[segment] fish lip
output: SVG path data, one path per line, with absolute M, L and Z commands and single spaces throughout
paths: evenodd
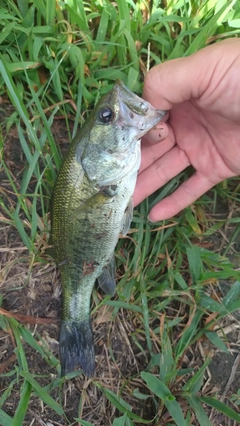
M 123 126 L 129 127 L 133 127 L 139 130 L 137 137 L 137 139 L 141 139 L 144 135 L 160 121 L 167 115 L 167 111 L 160 110 L 153 107 L 149 102 L 144 100 L 127 88 L 121 80 L 118 80 L 114 87 L 118 101 L 119 109 L 119 114 L 118 119 L 116 124 L 120 127 Z
M 142 114 L 144 117 L 148 112 L 150 104 L 146 101 L 141 98 L 129 89 L 121 80 L 117 80 L 115 87 L 115 89 L 117 93 L 118 98 L 127 105 L 128 105 L 129 109 L 138 114 Z
M 115 124 L 121 127 L 128 127 L 135 128 L 137 131 L 136 139 L 140 139 L 152 128 L 160 121 L 161 121 L 167 112 L 155 109 L 152 105 L 145 101 L 146 106 L 144 114 L 135 112 L 131 106 L 123 100 L 121 98 L 119 101 L 119 111 L 118 118 Z

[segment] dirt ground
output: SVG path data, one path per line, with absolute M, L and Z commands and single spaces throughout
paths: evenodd
M 134 315 L 123 310 L 113 319 L 113 308 L 105 306 L 95 312 L 92 319 L 94 330 L 96 354 L 96 379 L 86 379 L 81 375 L 63 383 L 61 395 L 58 388 L 52 389 L 51 394 L 54 399 L 63 402 L 68 419 L 58 415 L 52 410 L 40 402 L 39 398 L 32 396 L 24 423 L 25 426 L 36 425 L 67 425 L 82 414 L 84 419 L 98 426 L 110 426 L 119 414 L 101 389 L 101 385 L 117 393 L 123 389 L 121 396 L 134 408 L 134 412 L 146 419 L 153 419 L 156 412 L 153 399 L 141 400 L 134 397 L 133 388 L 146 393 L 144 386 L 135 376 L 147 365 L 148 353 L 143 354 L 131 337 L 131 332 L 141 326 Z M 43 341 L 54 357 L 58 358 L 58 339 L 61 310 L 61 288 L 59 275 L 53 262 L 37 263 L 30 267 L 32 260 L 14 228 L 0 220 L 0 289 L 3 299 L 1 307 L 12 315 L 21 314 L 25 316 L 51 318 L 52 322 L 35 325 L 27 322 L 26 327 L 32 331 L 39 342 Z M 222 326 L 229 342 L 229 354 L 212 347 L 204 341 L 196 344 L 186 356 L 187 366 L 201 366 L 208 351 L 213 351 L 213 359 L 207 371 L 203 388 L 204 395 L 220 395 L 223 402 L 240 388 L 240 359 L 239 352 L 240 338 L 239 313 L 224 319 Z M 10 384 L 14 377 L 6 374 L 13 370 L 16 359 L 14 338 L 9 330 L 0 329 L 0 373 L 5 373 L 0 382 L 0 397 Z M 34 375 L 41 386 L 45 386 L 58 377 L 56 369 L 52 367 L 28 345 L 24 346 L 30 373 Z M 17 178 L 23 170 L 23 159 L 16 133 L 13 129 L 9 134 L 5 151 L 5 158 L 10 166 L 13 174 Z M 14 386 L 14 390 L 1 409 L 11 416 L 14 416 L 19 400 L 19 390 L 22 382 L 19 378 L 19 383 Z M 213 410 L 208 413 L 213 425 L 227 426 L 236 424 Z M 234 242 L 230 255 L 239 269 L 239 258 L 240 239 Z M 220 230 L 216 237 L 216 246 L 231 235 L 234 228 Z M 8 186 L 4 173 L 0 169 L 0 176 L 3 198 Z M 231 282 L 219 282 L 220 293 L 225 294 Z M 101 300 L 101 294 L 95 292 L 93 299 L 93 309 Z M 67 135 L 61 133 L 61 142 L 67 145 Z M 227 207 L 222 205 L 220 214 L 227 215 Z M 60 125 L 55 124 L 55 131 L 58 135 Z M 2 211 L 0 218 L 6 214 Z

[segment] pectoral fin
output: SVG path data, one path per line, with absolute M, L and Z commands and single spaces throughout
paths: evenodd
M 84 214 L 90 211 L 99 207 L 103 206 L 109 198 L 116 196 L 118 192 L 118 189 L 116 185 L 111 185 L 111 186 L 99 188 L 98 192 L 97 192 L 89 198 L 82 202 L 73 212 L 73 218 L 80 217 Z
M 72 216 L 73 219 L 78 218 L 80 218 L 85 214 L 97 208 L 102 206 L 106 202 L 106 198 L 108 198 L 109 197 L 102 192 L 97 192 L 89 198 L 82 202 L 78 207 L 74 209 Z
M 115 261 L 114 256 L 109 263 L 104 267 L 101 274 L 97 279 L 98 283 L 100 287 L 104 292 L 106 294 L 112 296 L 115 294 L 116 289 L 115 270 Z
M 128 205 L 127 205 L 123 219 L 122 228 L 122 234 L 125 236 L 129 230 L 132 221 L 133 215 L 133 205 L 132 198 L 131 198 Z

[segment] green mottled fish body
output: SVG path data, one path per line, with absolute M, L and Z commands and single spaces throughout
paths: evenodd
M 52 221 L 52 241 L 55 258 L 61 273 L 63 292 L 63 310 L 60 334 L 60 355 L 62 375 L 73 370 L 79 363 L 88 377 L 94 374 L 95 365 L 93 337 L 90 320 L 90 300 L 93 287 L 96 280 L 106 293 L 114 295 L 115 287 L 114 252 L 120 233 L 126 234 L 130 226 L 132 215 L 132 197 L 140 164 L 140 138 L 163 117 L 164 112 L 154 109 L 151 105 L 128 90 L 121 82 L 117 82 L 111 91 L 102 98 L 71 144 L 69 150 L 60 170 L 53 194 Z

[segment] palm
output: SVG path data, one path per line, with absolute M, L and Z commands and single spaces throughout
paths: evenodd
M 171 133 L 175 140 L 179 149 L 185 153 L 189 161 L 197 171 L 214 184 L 224 179 L 240 172 L 240 166 L 239 162 L 240 154 L 240 146 L 238 134 L 240 136 L 240 125 L 232 120 L 224 117 L 224 111 L 214 112 L 209 110 L 199 109 L 199 106 L 189 101 L 173 107 L 169 123 L 172 129 Z M 240 110 L 239 112 L 239 124 L 240 122 Z

